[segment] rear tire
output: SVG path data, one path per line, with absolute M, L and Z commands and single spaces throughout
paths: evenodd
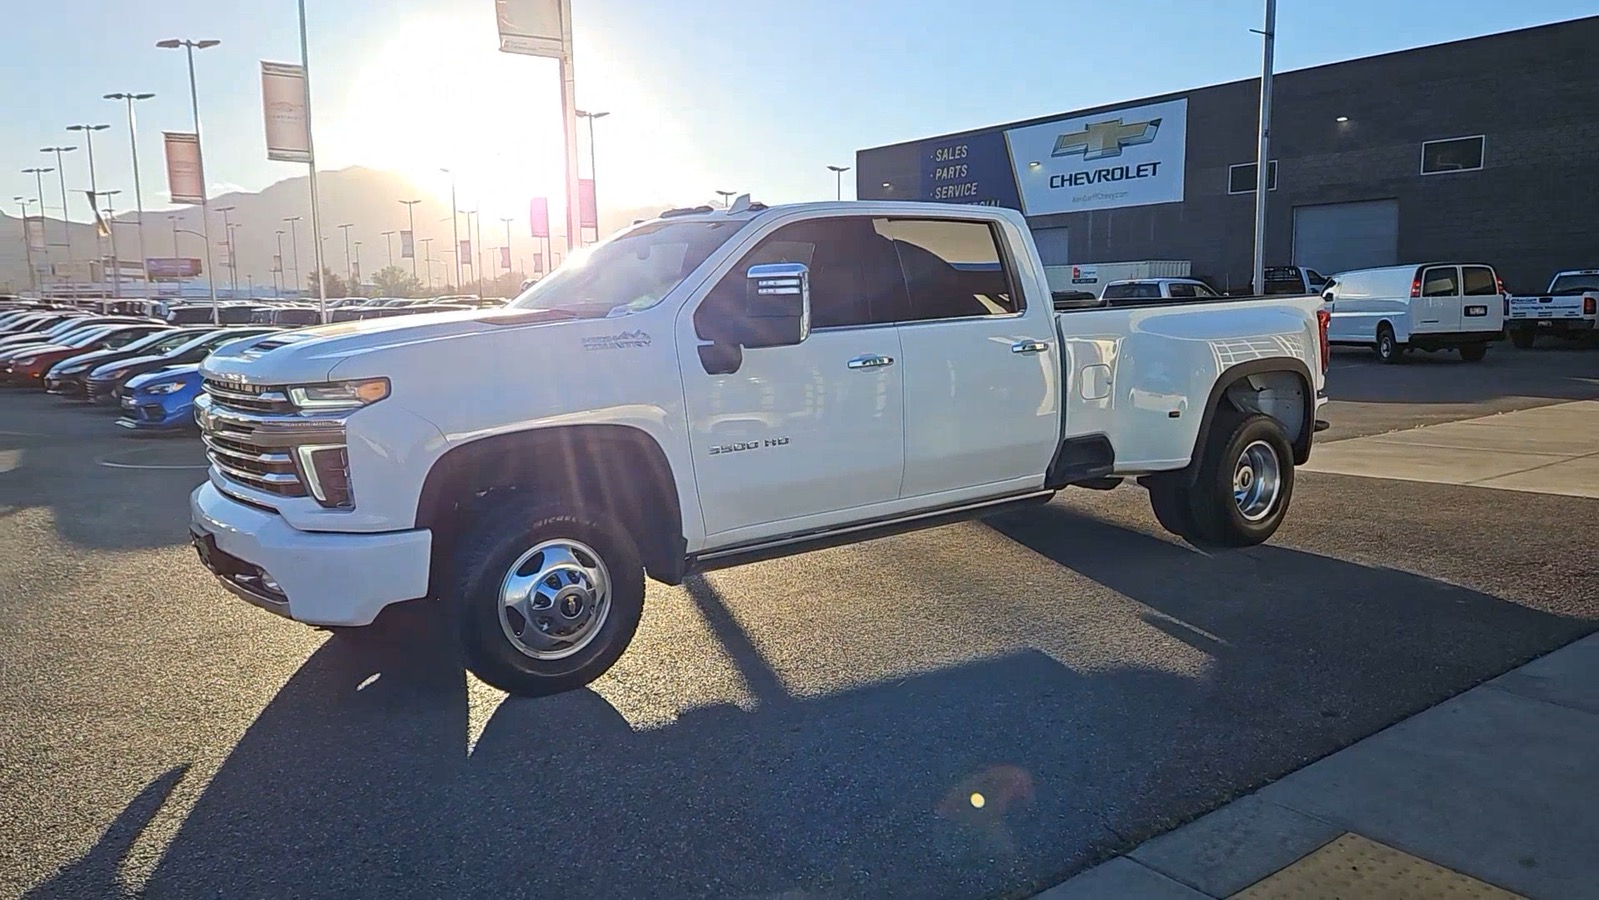
M 1519 349 L 1529 349 L 1534 346 L 1536 335 L 1533 329 L 1525 328 L 1508 328 L 1510 340 L 1513 346 Z
M 1488 349 L 1486 343 L 1480 343 L 1476 344 L 1470 344 L 1459 347 L 1460 355 L 1463 361 L 1470 362 L 1479 362 L 1484 359 Z
M 1293 450 L 1279 422 L 1263 414 L 1246 415 L 1228 407 L 1218 412 L 1192 487 L 1186 493 L 1191 519 L 1196 529 L 1190 542 L 1228 547 L 1254 546 L 1268 540 L 1278 529 L 1290 504 L 1295 480 Z
M 533 503 L 514 492 L 486 505 L 460 537 L 455 560 L 455 601 L 460 640 L 467 667 L 485 682 L 517 696 L 543 696 L 581 688 L 604 674 L 620 657 L 633 638 L 642 614 L 645 587 L 643 566 L 632 538 L 623 531 L 559 502 Z
M 1372 347 L 1379 361 L 1385 364 L 1394 364 L 1400 362 L 1405 348 L 1398 344 L 1393 329 L 1387 322 L 1379 324 L 1376 335 L 1376 342 Z

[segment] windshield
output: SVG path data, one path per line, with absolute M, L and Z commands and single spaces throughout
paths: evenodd
M 539 281 L 508 305 L 514 309 L 566 310 L 577 315 L 600 317 L 641 311 L 657 304 L 726 241 L 745 226 L 747 220 L 695 221 L 645 223 L 589 250 L 576 252 L 555 272 Z
M 1589 291 L 1599 291 L 1599 273 L 1586 273 L 1563 275 L 1557 277 L 1551 287 L 1550 295 L 1571 295 L 1583 293 Z

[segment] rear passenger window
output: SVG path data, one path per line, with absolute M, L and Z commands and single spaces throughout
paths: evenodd
M 1422 283 L 1422 297 L 1436 297 L 1455 296 L 1459 294 L 1459 288 L 1457 270 L 1453 267 L 1435 267 L 1424 271 Z
M 1130 284 L 1113 284 L 1106 287 L 1103 293 L 1103 299 L 1126 299 L 1132 297 L 1134 285 Z
M 1170 285 L 1170 294 L 1172 298 L 1194 298 L 1198 296 L 1194 285 L 1181 283 L 1174 283 Z
M 1495 273 L 1490 268 L 1483 266 L 1468 266 L 1463 268 L 1464 294 L 1468 296 L 1491 296 L 1499 294 Z
M 993 226 L 986 222 L 921 219 L 878 220 L 877 233 L 893 242 L 909 293 L 908 321 L 916 321 L 1006 315 L 1018 313 L 1022 307 L 1012 288 L 1012 280 L 1007 272 Z

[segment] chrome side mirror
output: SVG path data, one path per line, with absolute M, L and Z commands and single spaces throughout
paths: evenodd
M 746 348 L 789 346 L 803 342 L 808 337 L 810 325 L 809 269 L 801 263 L 773 263 L 750 266 L 747 271 L 743 334 L 739 343 Z

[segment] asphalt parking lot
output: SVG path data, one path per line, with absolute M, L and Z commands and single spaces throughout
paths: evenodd
M 590 690 L 539 700 L 510 700 L 470 678 L 405 615 L 384 623 L 381 642 L 332 637 L 255 611 L 215 586 L 188 548 L 186 492 L 204 476 L 197 440 L 132 438 L 111 426 L 109 413 L 11 393 L 0 404 L 0 896 L 185 896 L 918 897 L 1025 896 L 1460 691 L 1599 628 L 1599 499 L 1304 471 L 1285 527 L 1268 546 L 1207 556 L 1163 534 L 1140 488 L 1068 492 L 1038 510 L 718 573 L 680 588 L 652 586 L 640 635 L 620 664 Z M 1498 346 L 1476 366 L 1444 353 L 1385 368 L 1360 351 L 1334 353 L 1327 442 L 1599 397 L 1599 351 Z

